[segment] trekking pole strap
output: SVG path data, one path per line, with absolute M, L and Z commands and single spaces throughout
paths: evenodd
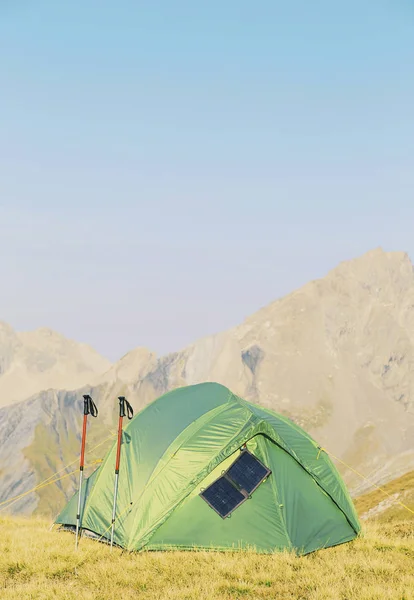
M 123 417 L 127 416 L 129 420 L 131 420 L 133 416 L 134 413 L 132 408 L 130 404 L 125 397 L 121 396 L 117 399 L 119 399 L 119 417 Z
M 84 400 L 84 415 L 89 415 L 89 414 L 93 417 L 97 417 L 98 415 L 98 410 L 95 404 L 90 395 L 85 395 L 83 396 Z

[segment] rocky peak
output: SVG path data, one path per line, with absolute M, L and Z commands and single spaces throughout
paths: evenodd
M 111 363 L 85 344 L 66 339 L 63 335 L 47 328 L 42 328 L 29 332 L 16 332 L 7 323 L 0 323 L 0 406 L 4 406 L 24 399 L 43 390 L 51 388 L 61 388 L 72 389 L 91 382 L 110 367 Z

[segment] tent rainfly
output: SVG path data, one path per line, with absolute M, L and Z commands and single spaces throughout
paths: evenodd
M 302 554 L 350 541 L 358 535 L 360 526 L 352 501 L 340 476 L 328 456 L 308 434 L 284 416 L 239 398 L 225 387 L 215 383 L 205 383 L 177 389 L 160 397 L 137 414 L 124 430 L 119 478 L 118 505 L 114 543 L 130 551 L 147 550 L 193 549 L 234 550 L 251 548 L 263 554 L 287 549 Z M 109 539 L 111 526 L 116 445 L 113 445 L 101 465 L 89 478 L 83 488 L 81 502 L 81 526 L 85 534 Z M 76 493 L 55 521 L 68 528 L 75 527 L 78 499 Z

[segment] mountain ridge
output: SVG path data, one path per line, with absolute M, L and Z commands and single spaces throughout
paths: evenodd
M 12 449 L 19 447 L 17 452 L 7 452 L 14 468 L 9 466 L 0 451 L 0 475 L 9 493 L 28 489 L 29 481 L 39 481 L 64 465 L 66 459 L 77 456 L 80 431 L 82 393 L 91 393 L 99 406 L 101 420 L 99 426 L 94 423 L 94 442 L 103 439 L 116 420 L 116 395 L 126 395 L 137 411 L 158 396 L 180 386 L 209 381 L 222 383 L 239 395 L 285 415 L 304 428 L 321 444 L 349 465 L 362 471 L 377 483 L 402 475 L 414 467 L 414 276 L 411 260 L 405 253 L 388 253 L 377 249 L 357 259 L 342 262 L 324 278 L 312 281 L 292 293 L 265 306 L 234 328 L 199 340 L 180 351 L 159 357 L 146 348 L 138 348 L 128 353 L 97 378 L 93 385 L 70 391 L 61 390 L 44 392 L 14 407 L 13 414 L 21 425 L 14 427 Z M 63 486 L 56 491 L 55 504 L 51 503 L 49 492 L 41 490 L 33 500 L 14 504 L 16 512 L 52 512 L 59 508 L 77 485 L 73 476 L 68 487 Z M 355 495 L 368 488 L 352 470 L 339 465 L 347 483 Z M 42 463 L 35 459 L 45 446 L 53 449 L 65 448 L 65 452 Z M 10 428 L 8 409 L 0 411 L 0 441 L 4 440 L 4 431 Z M 26 431 L 23 449 L 19 427 Z M 32 417 L 24 416 L 29 405 Z M 0 501 L 6 498 L 6 492 L 0 492 Z
M 0 406 L 6 406 L 25 399 L 36 393 L 53 388 L 62 388 L 75 389 L 87 383 L 93 383 L 96 378 L 111 367 L 111 362 L 101 356 L 91 346 L 68 339 L 64 336 L 46 327 L 42 327 L 32 331 L 18 332 L 6 323 L 0 321 Z

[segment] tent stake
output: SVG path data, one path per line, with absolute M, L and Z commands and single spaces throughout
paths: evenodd
M 90 395 L 83 395 L 84 402 L 82 440 L 81 445 L 80 468 L 79 487 L 78 508 L 77 506 L 76 525 L 75 548 L 77 551 L 81 522 L 81 500 L 83 479 L 84 463 L 85 450 L 87 426 L 87 418 L 90 413 L 95 418 L 98 414 L 98 410 Z
M 110 545 L 112 551 L 115 530 L 116 510 L 119 476 L 119 472 L 121 451 L 123 418 L 126 416 L 131 420 L 133 416 L 133 409 L 125 397 L 121 396 L 118 398 L 119 402 L 119 412 L 118 435 L 116 458 L 113 505 L 111 527 L 111 536 Z

